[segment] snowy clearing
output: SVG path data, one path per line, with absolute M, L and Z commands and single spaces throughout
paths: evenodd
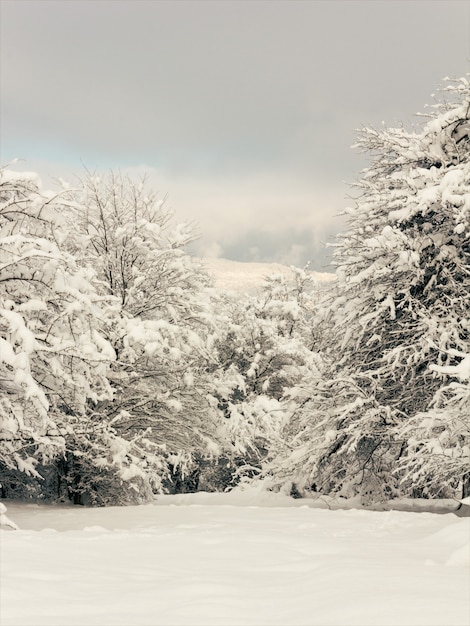
M 231 626 L 347 625 L 454 626 L 470 624 L 470 520 L 450 514 L 422 513 L 401 511 L 331 510 L 310 500 L 294 500 L 283 495 L 233 492 L 229 494 L 200 494 L 159 497 L 154 504 L 129 507 L 91 508 L 7 502 L 9 517 L 20 526 L 21 531 L 1 531 L 1 604 L 0 623 L 4 626 L 111 626 L 172 625 Z
M 212 258 L 206 257 L 202 259 L 204 264 L 214 281 L 216 288 L 222 291 L 253 294 L 260 290 L 268 277 L 274 275 L 279 275 L 287 279 L 292 279 L 292 271 L 290 267 L 286 265 L 278 263 L 245 262 L 241 262 L 220 258 Z M 309 272 L 316 283 L 328 284 L 336 280 L 336 275 L 333 273 L 311 271 Z

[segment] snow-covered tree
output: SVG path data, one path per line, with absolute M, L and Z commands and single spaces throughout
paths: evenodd
M 102 177 L 90 175 L 66 196 L 75 205 L 73 221 L 75 228 L 66 243 L 83 265 L 94 267 L 101 282 L 102 293 L 115 297 L 118 305 L 108 327 L 108 338 L 118 355 L 108 374 L 114 392 L 112 401 L 100 403 L 92 419 L 95 423 L 104 422 L 112 426 L 113 448 L 99 440 L 92 447 L 87 440 L 88 452 L 73 463 L 84 490 L 89 479 L 83 480 L 84 473 L 91 477 L 96 470 L 83 463 L 106 469 L 117 465 L 120 478 L 134 482 L 146 477 L 154 489 L 159 490 L 168 467 L 184 466 L 195 453 L 203 454 L 216 449 L 215 437 L 217 412 L 208 400 L 204 375 L 207 359 L 211 358 L 212 317 L 209 305 L 209 279 L 202 267 L 185 250 L 193 235 L 185 224 L 171 226 L 172 213 L 145 184 L 145 180 L 135 182 L 127 176 L 112 173 Z M 114 450 L 120 441 L 121 453 Z
M 291 279 L 278 275 L 267 277 L 261 293 L 241 298 L 223 294 L 219 308 L 219 331 L 215 345 L 216 363 L 213 367 L 212 376 L 213 394 L 224 417 L 223 422 L 226 443 L 224 451 L 227 456 L 250 472 L 260 469 L 261 463 L 283 444 L 283 430 L 302 401 L 301 385 L 307 388 L 312 376 L 316 376 L 321 362 L 315 351 L 311 331 L 311 320 L 316 293 L 310 272 L 293 267 Z
M 61 198 L 55 194 L 42 191 L 37 175 L 14 172 L 4 167 L 0 169 L 0 470 L 3 475 L 0 479 L 5 488 L 9 471 L 19 470 L 37 476 L 37 462 L 45 462 L 63 453 L 67 435 L 77 427 L 89 403 L 96 403 L 111 395 L 106 376 L 107 365 L 114 356 L 112 348 L 102 335 L 99 327 L 101 298 L 94 289 L 94 273 L 88 268 L 79 267 L 72 256 L 61 249 L 60 240 L 65 234 L 61 211 Z
M 350 495 L 359 493 L 373 499 L 402 493 L 431 495 L 452 492 L 468 480 L 469 413 L 468 408 L 468 381 L 458 377 L 469 354 L 470 264 L 470 93 L 468 80 L 462 79 L 448 86 L 441 101 L 434 106 L 426 124 L 412 133 L 400 128 L 365 128 L 359 132 L 358 147 L 371 154 L 372 162 L 356 185 L 360 193 L 353 208 L 348 209 L 349 229 L 337 242 L 334 259 L 339 280 L 337 296 L 329 306 L 331 328 L 329 353 L 330 373 L 315 392 L 310 421 L 292 454 L 302 459 L 305 477 L 320 490 Z
M 103 283 L 104 289 L 119 300 L 123 311 L 128 315 L 143 319 L 164 318 L 184 320 L 189 324 L 194 323 L 199 324 L 204 314 L 204 301 L 198 306 L 194 292 L 208 285 L 209 280 L 202 267 L 187 252 L 186 248 L 194 239 L 193 229 L 186 223 L 172 225 L 173 214 L 165 199 L 149 188 L 145 177 L 135 180 L 124 174 L 111 172 L 102 176 L 91 174 L 79 181 L 77 188 L 69 192 L 68 198 L 76 203 L 74 237 L 69 242 L 80 261 L 95 268 Z
M 444 497 L 461 492 L 462 497 L 467 497 L 470 492 L 470 355 L 466 354 L 458 365 L 447 368 L 445 373 L 451 376 L 452 381 L 438 390 L 428 410 L 413 417 L 400 430 L 400 435 L 407 441 L 407 452 L 400 460 L 397 471 L 406 489 L 418 489 L 422 492 Z

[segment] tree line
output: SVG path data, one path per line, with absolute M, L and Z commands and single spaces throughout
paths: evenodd
M 259 293 L 241 297 L 215 290 L 203 263 L 187 253 L 194 234 L 186 224 L 174 224 L 170 209 L 145 183 L 117 172 L 101 175 L 90 172 L 56 192 L 43 191 L 37 175 L 0 168 L 0 480 L 2 497 L 27 497 L 99 505 L 145 502 L 161 492 L 228 489 L 242 481 L 262 481 L 267 488 L 284 490 L 293 495 L 325 494 L 377 501 L 397 497 L 454 497 L 470 493 L 470 90 L 467 78 L 449 83 L 419 128 L 362 128 L 356 146 L 370 155 L 370 163 L 356 184 L 354 206 L 346 210 L 348 226 L 334 243 L 333 264 L 338 278 L 325 289 L 317 286 L 307 268 L 292 268 L 291 277 L 269 276 Z

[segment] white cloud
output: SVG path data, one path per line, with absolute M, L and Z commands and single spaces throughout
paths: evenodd
M 199 250 L 201 257 L 206 258 L 213 259 L 222 257 L 223 250 L 222 246 L 218 242 L 214 241 L 206 246 L 202 245 Z

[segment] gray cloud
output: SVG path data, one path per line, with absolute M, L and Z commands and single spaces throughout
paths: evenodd
M 315 261 L 315 270 L 320 271 L 328 269 L 333 249 L 327 247 L 326 243 L 334 241 L 335 232 L 306 230 L 298 230 L 290 228 L 282 230 L 270 232 L 260 229 L 250 229 L 238 235 L 235 239 L 221 249 L 221 256 L 228 259 L 249 262 L 270 262 L 274 259 L 281 263 L 302 267 L 311 261 Z
M 303 247 L 303 227 L 318 232 L 336 225 L 335 215 L 348 192 L 342 181 L 353 180 L 365 162 L 348 148 L 354 140 L 354 129 L 362 125 L 411 121 L 445 75 L 459 76 L 468 71 L 470 4 L 456 0 L 386 1 L 228 1 L 69 0 L 62 2 L 39 0 L 1 0 L 1 110 L 2 162 L 19 155 L 31 163 L 41 163 L 42 173 L 60 175 L 54 163 L 80 171 L 82 161 L 92 169 L 148 167 L 154 172 L 158 188 L 168 191 L 177 212 L 198 220 L 209 245 L 236 252 L 238 244 L 229 242 L 226 231 L 230 229 L 234 243 L 241 233 L 260 232 L 260 222 L 270 223 L 272 232 L 299 233 L 298 245 Z M 270 242 L 271 231 L 260 246 L 261 256 L 277 253 Z
M 312 179 L 307 179 L 287 173 L 273 177 L 270 172 L 255 172 L 250 175 L 226 177 L 217 179 L 197 177 L 185 179 L 184 187 L 170 173 L 146 167 L 127 170 L 133 175 L 147 174 L 149 183 L 153 188 L 174 190 L 167 201 L 175 210 L 177 218 L 191 221 L 197 216 L 199 239 L 194 249 L 198 254 L 221 256 L 237 260 L 266 261 L 277 261 L 302 265 L 309 261 L 315 261 L 315 269 L 322 269 L 328 256 L 323 244 L 344 227 L 340 214 L 345 205 L 346 185 L 321 184 Z

